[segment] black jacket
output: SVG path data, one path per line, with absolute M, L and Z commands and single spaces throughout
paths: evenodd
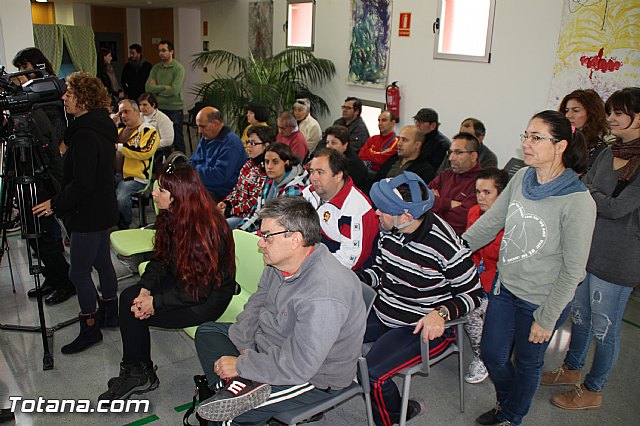
M 430 164 L 434 171 L 439 169 L 440 166 L 447 156 L 447 152 L 451 145 L 451 141 L 443 134 L 438 130 L 434 130 L 425 136 L 423 147 L 423 151 L 427 157 Z
M 121 77 L 121 84 L 128 98 L 137 101 L 140 95 L 145 92 L 145 84 L 148 78 L 152 68 L 152 66 L 149 62 L 145 61 L 138 67 L 133 66 L 131 62 L 127 62 L 124 66 Z
M 423 151 L 417 159 L 411 161 L 406 170 L 417 174 L 427 184 L 436 177 L 435 171 L 428 160 L 428 158 Z M 399 156 L 396 154 L 385 162 L 375 177 L 374 181 L 378 181 L 385 178 L 390 177 L 388 174 L 395 162 L 399 160 Z
M 154 311 L 170 311 L 182 308 L 189 308 L 204 321 L 216 321 L 227 308 L 236 289 L 236 284 L 234 278 L 230 277 L 228 273 L 224 272 L 222 281 L 219 288 L 214 289 L 210 286 L 207 294 L 200 294 L 198 298 L 184 290 L 184 283 L 177 277 L 178 273 L 175 265 L 166 266 L 158 259 L 153 257 L 146 268 L 138 284 L 150 291 L 153 298 Z
M 366 188 L 368 176 L 368 169 L 361 158 L 350 147 L 345 151 L 345 155 L 348 161 L 347 168 L 350 176 L 351 176 L 355 186 L 362 190 Z
M 118 210 L 115 191 L 114 164 L 115 160 L 115 146 L 118 137 L 117 130 L 106 109 L 102 108 L 85 113 L 71 122 L 65 133 L 65 141 L 68 147 L 64 163 L 64 172 L 61 193 L 51 199 L 51 206 L 56 215 L 63 219 L 68 230 L 79 232 L 92 232 L 104 230 L 116 224 L 118 217 Z

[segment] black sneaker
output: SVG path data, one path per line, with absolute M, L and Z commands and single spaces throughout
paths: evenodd
M 98 400 L 109 400 L 107 401 L 128 399 L 131 395 L 145 393 L 156 389 L 159 385 L 159 380 L 155 372 L 157 367 L 145 363 L 127 364 L 121 363 L 120 373 L 118 377 L 110 379 L 108 382 L 109 389 L 98 397 Z
M 423 413 L 425 408 L 425 404 L 423 401 L 413 400 L 410 399 L 408 402 L 408 407 L 407 411 L 406 420 L 407 422 Z
M 226 387 L 218 392 L 212 397 L 202 402 L 197 409 L 197 413 L 204 419 L 212 421 L 228 421 L 258 406 L 267 400 L 271 392 L 271 385 L 259 383 L 239 377 L 228 380 Z
M 499 402 L 496 402 L 496 406 L 492 409 L 482 414 L 476 419 L 476 423 L 480 425 L 486 426 L 491 425 L 497 425 L 500 421 L 498 417 L 500 411 L 500 407 Z

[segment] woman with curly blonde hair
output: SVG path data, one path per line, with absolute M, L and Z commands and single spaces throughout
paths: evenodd
M 67 354 L 80 352 L 102 340 L 101 326 L 117 327 L 118 323 L 117 282 L 114 268 L 111 262 L 109 243 L 109 228 L 117 223 L 118 215 L 113 168 L 115 159 L 115 145 L 117 141 L 117 128 L 109 116 L 110 99 L 107 90 L 99 79 L 84 72 L 75 72 L 67 78 L 67 92 L 62 97 L 67 113 L 75 117 L 65 132 L 64 139 L 68 147 L 64 163 L 62 187 L 60 193 L 33 208 L 34 214 L 43 217 L 55 215 L 63 220 L 71 236 L 69 277 L 75 286 L 80 307 L 80 334 L 73 342 L 62 347 L 62 353 Z M 99 273 L 101 298 L 99 298 L 91 276 L 93 266 Z

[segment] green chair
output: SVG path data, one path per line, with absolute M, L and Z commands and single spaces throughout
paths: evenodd
M 155 229 L 151 229 L 147 226 L 142 228 L 121 230 L 115 231 L 110 234 L 110 242 L 113 249 L 119 256 L 134 259 L 141 255 L 152 252 L 154 248 Z M 132 273 L 118 278 L 119 280 L 133 276 L 133 269 Z M 154 207 L 156 215 L 159 211 L 154 199 Z M 155 181 L 152 188 L 157 188 L 159 182 Z M 136 261 L 131 265 L 135 268 Z
M 257 235 L 236 229 L 233 232 L 235 246 L 236 266 L 236 281 L 240 287 L 240 294 L 234 295 L 227 309 L 217 321 L 220 322 L 235 322 L 237 316 L 243 309 L 250 296 L 257 290 L 258 284 L 264 268 L 264 263 L 261 251 L 257 246 L 257 242 L 261 239 Z M 192 338 L 194 339 L 197 326 L 185 328 L 184 331 Z

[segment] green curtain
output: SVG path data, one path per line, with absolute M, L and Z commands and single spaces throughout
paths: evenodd
M 35 46 L 42 51 L 52 64 L 55 72 L 59 74 L 63 53 L 63 42 L 66 47 L 74 67 L 78 70 L 96 74 L 97 54 L 95 45 L 94 33 L 92 27 L 85 27 L 54 24 L 34 24 L 33 27 Z
M 97 55 L 93 29 L 89 27 L 70 26 L 66 25 L 60 25 L 64 36 L 64 41 L 73 64 L 77 70 L 88 72 L 92 74 L 96 73 Z
M 33 24 L 33 30 L 35 46 L 42 51 L 45 56 L 51 63 L 56 74 L 59 73 L 63 55 L 63 34 L 60 25 L 40 24 Z

